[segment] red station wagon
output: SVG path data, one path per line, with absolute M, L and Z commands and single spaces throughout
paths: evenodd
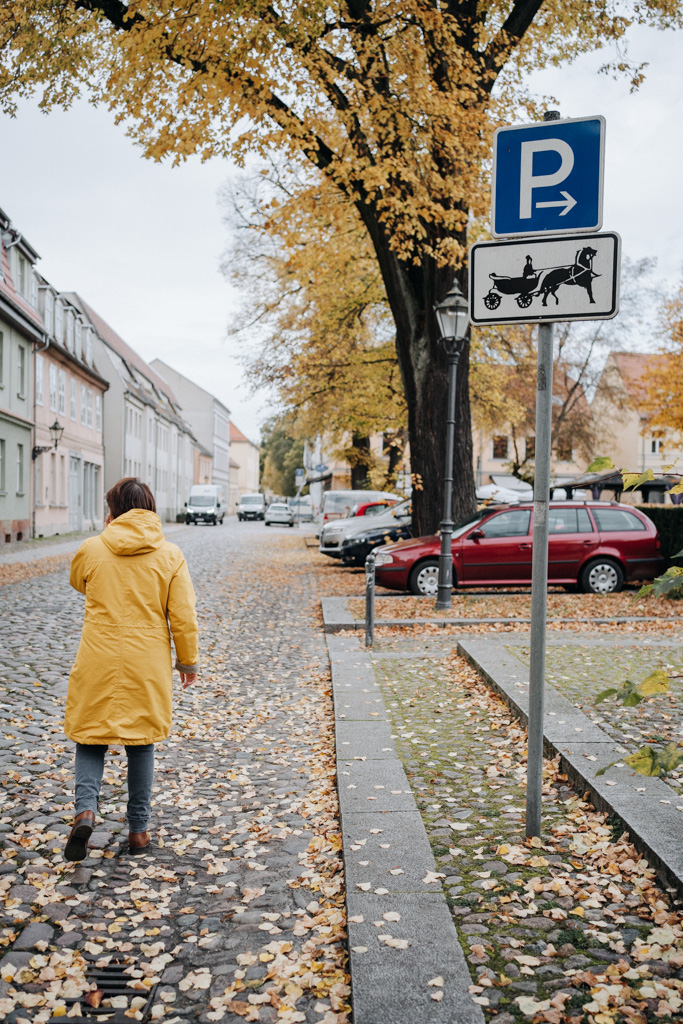
M 550 584 L 570 585 L 577 584 L 587 593 L 618 593 L 626 580 L 652 579 L 664 569 L 657 530 L 649 518 L 636 509 L 613 502 L 552 502 L 549 511 L 549 550 L 548 579 Z M 530 585 L 531 581 L 533 503 L 483 509 L 455 527 L 452 542 L 454 586 Z M 375 558 L 377 584 L 388 588 L 408 590 L 417 595 L 437 595 L 440 536 L 411 539 L 377 548 Z

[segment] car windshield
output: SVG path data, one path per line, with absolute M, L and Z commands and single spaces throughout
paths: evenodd
M 193 505 L 199 507 L 209 506 L 213 506 L 215 502 L 215 498 L 212 496 L 201 495 L 191 496 L 190 503 Z
M 392 517 L 401 518 L 411 515 L 412 510 L 411 501 L 410 499 L 406 499 L 393 507 L 391 510 Z
M 244 496 L 240 499 L 240 503 L 244 505 L 255 504 L 263 504 L 263 497 L 259 495 L 253 496 Z

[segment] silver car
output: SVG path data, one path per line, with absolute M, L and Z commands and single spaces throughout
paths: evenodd
M 405 499 L 382 512 L 371 517 L 361 516 L 334 520 L 324 526 L 321 531 L 319 548 L 320 552 L 329 556 L 341 558 L 342 554 L 342 541 L 354 535 L 363 533 L 368 530 L 405 522 L 409 523 L 411 516 L 411 499 Z
M 294 527 L 294 514 L 287 504 L 281 503 L 271 503 L 268 507 L 265 513 L 265 526 L 269 526 L 274 524 L 287 525 L 290 527 Z

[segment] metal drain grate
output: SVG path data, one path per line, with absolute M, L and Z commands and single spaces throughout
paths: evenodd
M 130 972 L 130 968 L 135 966 L 133 962 L 123 958 L 111 960 L 108 965 L 99 967 L 93 964 L 86 974 L 87 981 L 102 992 L 101 1003 L 115 996 L 126 995 L 129 1001 L 136 997 L 147 996 L 144 1006 L 139 1008 L 143 1021 L 147 1020 L 157 988 L 157 983 L 147 990 L 129 988 L 128 983 L 135 977 Z M 125 1016 L 125 1009 L 101 1005 L 96 1007 L 88 1005 L 84 996 L 78 999 L 74 998 L 66 999 L 67 1016 L 49 1017 L 49 1024 L 93 1024 L 93 1019 L 99 1019 L 105 1024 L 131 1024 L 132 1018 Z M 81 1004 L 82 1016 L 68 1016 L 69 1008 L 77 1003 Z

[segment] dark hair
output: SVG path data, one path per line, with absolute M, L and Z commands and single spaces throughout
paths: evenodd
M 119 480 L 104 496 L 113 520 L 132 509 L 137 508 L 156 512 L 156 506 L 154 497 L 149 487 L 137 478 L 130 477 Z

